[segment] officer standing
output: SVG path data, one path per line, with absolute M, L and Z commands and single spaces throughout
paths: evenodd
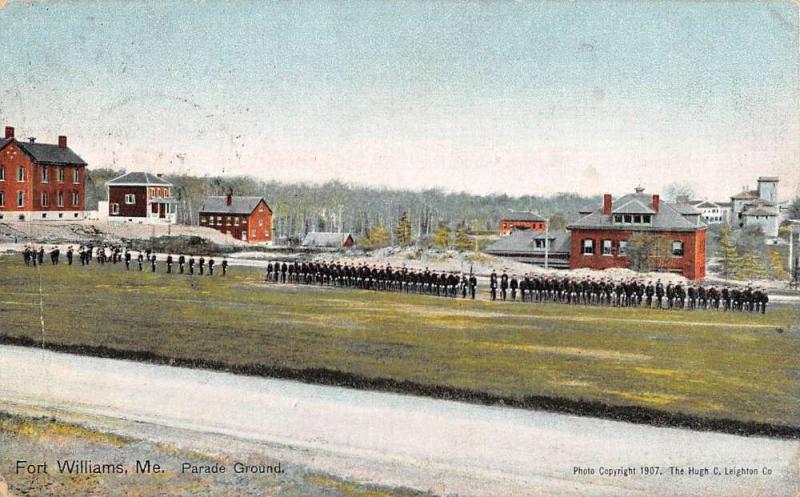
M 73 256 L 74 252 L 72 246 L 68 246 L 67 253 L 66 252 L 67 258 L 67 264 L 71 266 L 73 262 Z
M 184 265 L 185 267 L 186 260 L 185 256 L 181 254 L 178 258 L 179 272 L 180 274 L 184 274 Z
M 140 272 L 143 271 L 143 267 L 144 257 L 141 251 L 140 250 L 137 257 L 138 269 Z
M 500 283 L 501 297 L 503 301 L 505 301 L 507 296 L 507 291 L 509 283 L 508 276 L 505 272 L 503 272 L 500 278 Z
M 151 257 L 150 261 L 151 263 L 151 272 L 156 272 L 157 259 L 155 254 L 154 253 Z
M 215 262 L 213 258 L 214 257 L 210 257 L 208 263 L 209 276 L 213 276 L 213 271 Z
M 224 257 L 221 264 L 222 272 L 222 276 L 226 276 L 228 264 L 228 262 Z
M 477 280 L 476 276 L 472 273 L 470 273 L 469 282 L 470 291 L 471 299 L 475 301 L 476 294 Z
M 194 273 L 195 260 L 193 256 L 191 255 L 190 254 L 188 263 L 189 267 L 189 275 L 193 275 Z
M 205 259 L 203 256 L 200 256 L 199 261 L 199 275 L 204 275 Z
M 124 259 L 126 270 L 129 270 L 130 268 L 131 255 L 129 249 L 125 247 L 124 255 Z
M 491 301 L 495 301 L 497 297 L 497 275 L 494 269 L 490 275 L 490 285 Z
M 171 254 L 168 254 L 167 258 L 166 259 L 167 269 L 167 273 L 170 274 L 172 273 L 173 258 Z

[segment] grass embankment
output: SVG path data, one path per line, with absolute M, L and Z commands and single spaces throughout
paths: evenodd
M 346 481 L 256 454 L 209 454 L 184 450 L 168 445 L 122 437 L 48 419 L 20 417 L 0 412 L 0 481 L 0 495 L 41 497 L 92 496 L 147 497 L 152 496 L 189 497 L 208 496 L 248 497 L 252 495 L 342 497 L 422 497 L 429 495 L 405 489 L 384 488 Z M 83 460 L 98 464 L 121 464 L 124 473 L 71 474 L 59 472 L 58 461 Z M 233 467 L 236 462 L 252 465 L 281 465 L 282 473 L 258 473 L 236 474 Z M 222 474 L 196 474 L 181 471 L 184 463 L 199 466 L 225 465 L 227 471 Z M 164 472 L 147 474 L 135 473 L 135 462 L 146 460 L 159 464 Z M 24 460 L 29 464 L 47 464 L 46 472 L 28 473 L 25 469 L 17 471 L 17 460 Z M 3 477 L 8 488 L 4 489 Z
M 390 293 L 264 285 L 258 272 L 235 268 L 226 279 L 133 272 L 126 273 L 122 265 L 25 268 L 17 258 L 0 257 L 0 331 L 6 343 L 45 344 L 55 349 L 93 354 L 224 369 L 246 373 L 493 403 L 498 403 L 704 429 L 798 437 L 800 430 L 800 337 L 796 329 L 800 314 L 796 308 L 777 308 L 766 315 L 680 312 L 571 306 L 477 302 Z M 39 278 L 43 289 L 45 332 L 42 336 L 39 307 Z

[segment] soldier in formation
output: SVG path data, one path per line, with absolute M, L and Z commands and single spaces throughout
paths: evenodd
M 392 266 L 344 263 L 331 261 L 269 261 L 266 270 L 265 281 L 275 283 L 290 283 L 373 290 L 423 294 L 454 298 L 469 296 L 474 299 L 476 294 L 477 280 L 473 274 L 451 272 L 411 269 L 404 266 L 398 269 L 392 268 Z

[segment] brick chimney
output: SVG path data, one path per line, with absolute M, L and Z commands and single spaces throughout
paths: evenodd
M 14 127 L 10 126 L 6 126 L 5 129 L 5 138 L 8 139 L 14 138 L 14 131 L 15 131 Z
M 652 209 L 657 213 L 659 212 L 660 202 L 660 196 L 657 194 L 653 194 L 652 199 Z
M 61 148 L 67 148 L 67 137 L 63 135 L 60 135 L 58 138 L 58 146 Z
M 612 210 L 612 195 L 610 194 L 604 194 L 603 199 L 603 214 L 606 215 L 610 215 Z
M 232 204 L 232 191 L 229 191 L 226 196 L 226 204 L 227 206 L 231 206 Z

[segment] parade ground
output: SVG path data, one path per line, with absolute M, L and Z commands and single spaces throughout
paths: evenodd
M 124 264 L 25 267 L 20 256 L 0 256 L 0 337 L 7 343 L 40 346 L 66 351 L 227 370 L 247 374 L 282 377 L 304 381 L 526 407 L 668 424 L 676 419 L 685 426 L 747 433 L 747 424 L 763 424 L 786 428 L 796 436 L 800 427 L 800 328 L 800 309 L 788 305 L 770 309 L 767 315 L 702 311 L 682 312 L 642 309 L 478 301 L 337 288 L 266 284 L 258 269 L 235 267 L 225 276 L 193 276 L 125 270 Z M 722 420 L 734 422 L 729 429 Z

